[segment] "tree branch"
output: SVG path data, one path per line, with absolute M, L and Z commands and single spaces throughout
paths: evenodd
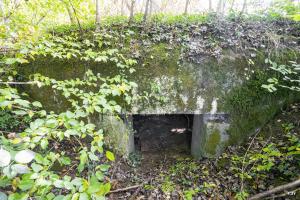
M 272 189 L 255 195 L 249 198 L 249 200 L 254 200 L 261 199 L 265 197 L 269 196 L 276 193 L 291 189 L 297 187 L 299 187 L 300 185 L 300 178 L 297 178 L 299 179 L 295 181 L 287 184 L 276 187 Z
M 77 22 L 81 35 L 83 35 L 83 31 L 79 20 L 77 14 L 76 10 L 71 0 L 69 0 L 69 2 L 72 8 Z
M 124 188 L 114 190 L 109 192 L 109 194 L 115 193 L 122 192 L 134 189 L 141 187 L 143 185 L 135 185 L 133 186 L 132 186 Z
M 37 83 L 35 82 L 0 82 L 0 84 L 16 85 L 32 85 Z

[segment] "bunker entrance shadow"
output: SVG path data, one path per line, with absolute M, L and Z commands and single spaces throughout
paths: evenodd
M 144 153 L 162 153 L 167 152 L 182 153 L 191 154 L 191 143 L 193 123 L 193 114 L 170 114 L 164 115 L 150 114 L 145 115 L 132 115 L 134 135 L 135 150 Z

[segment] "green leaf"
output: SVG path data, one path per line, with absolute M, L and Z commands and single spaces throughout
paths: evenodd
M 28 108 L 30 104 L 29 101 L 20 99 L 16 99 L 15 102 L 15 103 L 19 104 L 19 105 L 27 108 L 27 106 Z
M 11 65 L 16 63 L 17 61 L 17 59 L 15 58 L 6 58 L 5 61 L 6 66 L 7 65 Z
M 107 62 L 108 58 L 107 56 L 99 56 L 94 60 L 97 62 Z
M 38 172 L 42 170 L 44 168 L 40 165 L 35 163 L 34 162 L 31 166 L 34 172 Z
M 19 182 L 18 186 L 22 191 L 26 191 L 30 189 L 34 186 L 34 180 L 28 179 L 24 179 L 23 181 L 23 179 Z
M 15 156 L 15 161 L 20 162 L 18 163 L 26 164 L 31 162 L 35 157 L 35 152 L 34 152 L 30 150 L 22 150 L 18 152 Z
M 64 165 L 70 165 L 71 163 L 71 159 L 68 157 L 64 156 L 60 158 L 59 157 L 59 162 L 63 164 Z
M 45 150 L 47 148 L 48 144 L 48 140 L 45 138 L 43 139 L 42 139 L 40 144 L 41 148 Z
M 0 179 L 0 188 L 3 188 L 9 186 L 11 182 L 10 181 L 12 180 L 8 179 Z
M 46 198 L 47 200 L 51 200 L 55 198 L 55 194 L 54 194 L 51 192 L 47 194 Z
M 10 164 L 11 158 L 11 156 L 9 152 L 3 149 L 0 149 L 0 167 L 4 167 Z
M 104 184 L 101 185 L 100 190 L 98 193 L 100 195 L 106 195 L 108 192 L 109 194 L 109 192 L 111 188 L 111 184 L 109 183 L 105 183 L 107 184 L 102 185 Z
M 70 119 L 74 118 L 75 114 L 69 111 L 68 111 L 65 113 L 67 118 Z
M 89 200 L 89 197 L 87 193 L 80 193 L 79 200 Z
M 72 190 L 74 187 L 72 183 L 73 182 L 68 181 L 64 181 L 64 188 L 68 190 Z
M 83 182 L 84 181 L 80 178 L 76 178 L 71 181 L 73 185 L 77 186 L 81 186 Z
M 99 192 L 101 188 L 101 183 L 99 182 L 98 181 L 96 177 L 94 176 L 92 176 L 90 180 L 89 186 L 87 192 L 87 193 L 91 194 Z
M 33 130 L 35 130 L 44 124 L 44 120 L 40 119 L 39 119 L 35 120 L 35 121 L 30 123 L 30 128 Z
M 86 163 L 87 163 L 88 159 L 88 155 L 85 150 L 83 150 L 79 153 L 81 153 L 80 156 L 80 163 L 78 167 L 78 171 L 81 172 L 83 171 Z
M 64 200 L 65 198 L 65 196 L 63 195 L 59 195 L 57 196 L 52 200 Z
M 50 161 L 45 157 L 44 157 L 40 154 L 36 154 L 34 159 L 35 159 L 36 162 L 43 165 L 49 165 L 50 163 Z
M 88 153 L 90 160 L 94 161 L 98 161 L 99 159 L 94 153 L 90 152 Z
M 110 161 L 114 161 L 115 159 L 115 157 L 113 153 L 109 151 L 106 151 L 106 156 Z
M 58 188 L 64 188 L 64 182 L 61 180 L 55 180 L 53 183 L 54 186 Z
M 40 102 L 36 101 L 31 104 L 35 107 L 37 107 L 41 108 L 42 106 L 42 104 Z
M 100 165 L 96 168 L 98 168 L 102 171 L 104 172 L 108 171 L 108 170 L 110 167 L 110 165 L 103 164 L 101 165 Z
M 78 200 L 80 195 L 80 193 L 77 193 L 73 194 L 73 195 L 71 199 L 72 200 Z
M 9 196 L 8 200 L 27 200 L 27 199 L 29 196 L 29 194 L 23 193 L 14 193 L 10 195 Z
M 0 192 L 0 200 L 7 200 L 7 198 L 8 198 L 6 194 L 2 192 Z
M 104 180 L 104 176 L 102 172 L 101 171 L 97 171 L 95 174 L 95 175 L 99 181 L 103 181 Z
M 50 119 L 46 121 L 46 125 L 51 128 L 55 128 L 58 124 L 58 121 L 55 119 Z
M 27 114 L 27 112 L 23 110 L 16 110 L 11 112 L 15 113 L 14 114 L 22 116 Z

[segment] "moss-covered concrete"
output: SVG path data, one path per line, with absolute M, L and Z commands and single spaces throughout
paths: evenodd
M 139 84 L 139 92 L 147 92 L 151 97 L 155 96 L 164 97 L 164 104 L 153 97 L 149 100 L 137 102 L 129 112 L 147 114 L 170 114 L 174 113 L 179 114 L 183 113 L 198 114 L 210 113 L 213 108 L 213 101 L 217 99 L 216 113 L 230 113 L 229 143 L 233 144 L 241 142 L 245 138 L 246 138 L 258 128 L 270 120 L 284 105 L 297 99 L 297 95 L 293 94 L 288 91 L 281 90 L 274 94 L 270 94 L 261 87 L 267 80 L 270 75 L 264 63 L 266 57 L 265 53 L 257 52 L 256 57 L 251 60 L 245 58 L 233 50 L 223 50 L 223 54 L 220 58 L 208 57 L 204 58 L 198 63 L 191 62 L 180 58 L 182 47 L 163 43 L 157 43 L 144 50 L 142 45 L 138 47 L 141 53 L 138 64 L 136 66 L 136 73 L 128 77 Z M 74 78 L 82 78 L 84 73 L 88 68 L 96 72 L 100 72 L 105 76 L 113 76 L 119 72 L 112 64 L 104 64 L 88 63 L 75 60 L 62 60 L 45 58 L 41 58 L 27 65 L 23 65 L 21 71 L 24 76 L 35 73 L 39 73 L 60 80 Z M 30 98 L 41 101 L 48 110 L 58 111 L 63 110 L 69 106 L 66 102 L 60 95 L 55 93 L 49 88 L 39 89 L 33 86 L 29 86 L 22 89 L 29 94 Z M 224 146 L 226 142 L 223 136 L 225 134 L 219 132 L 221 127 L 217 127 L 211 130 L 208 130 L 206 139 L 204 144 L 200 143 L 205 148 L 197 149 L 201 154 L 211 156 L 218 154 Z M 117 132 L 121 129 L 125 132 L 123 124 L 114 120 L 107 132 L 112 133 L 111 142 L 115 141 L 116 146 L 120 145 L 118 141 L 126 141 L 126 134 L 117 139 L 115 138 L 120 136 Z M 290 60 L 295 60 L 297 54 L 293 51 L 282 51 L 272 56 L 277 63 L 285 63 Z M 119 151 L 126 151 L 126 145 Z
M 105 136 L 105 140 L 106 144 L 110 145 L 115 151 L 122 155 L 128 156 L 130 153 L 134 152 L 134 133 L 132 129 L 132 122 L 130 117 L 129 117 L 124 120 L 115 116 L 109 116 L 105 115 L 107 116 L 101 116 L 99 122 L 98 120 L 98 125 L 104 130 Z
M 210 155 L 215 155 L 217 150 L 216 149 L 219 144 L 220 144 L 221 140 L 220 131 L 217 129 L 213 129 L 211 134 L 206 137 L 208 137 L 207 141 L 205 145 L 205 152 Z
M 262 53 L 258 55 L 254 62 L 256 66 L 256 68 L 254 72 L 247 81 L 231 90 L 226 97 L 222 109 L 225 112 L 230 114 L 230 130 L 229 128 L 230 137 L 229 144 L 235 144 L 240 143 L 250 135 L 256 132 L 256 131 L 270 120 L 285 106 L 300 99 L 299 94 L 291 91 L 279 88 L 277 92 L 273 93 L 270 93 L 261 86 L 266 83 L 271 76 L 277 77 L 279 75 L 268 70 L 268 66 L 264 63 L 265 57 Z M 291 60 L 297 60 L 298 53 L 294 51 L 282 51 L 269 55 L 274 62 L 285 64 Z

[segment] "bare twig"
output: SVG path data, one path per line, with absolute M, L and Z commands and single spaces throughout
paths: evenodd
M 116 193 L 121 192 L 125 192 L 126 191 L 135 189 L 140 187 L 143 185 L 139 184 L 141 185 L 136 185 L 124 188 L 117 189 L 109 192 L 108 194 Z
M 292 196 L 296 194 L 296 192 L 300 190 L 300 188 L 296 189 L 292 191 L 289 191 L 285 192 L 282 194 L 277 195 L 273 195 L 264 199 L 267 199 L 265 200 L 270 199 L 274 199 L 272 200 L 279 198 L 287 196 Z
M 49 13 L 47 13 L 42 16 L 40 18 L 37 22 L 36 25 L 39 25 L 44 19 L 47 15 Z
M 36 84 L 36 82 L 0 82 L 0 84 L 16 85 L 29 85 Z
M 287 184 L 276 187 L 272 189 L 255 195 L 249 198 L 249 200 L 255 200 L 264 198 L 273 194 L 287 190 L 289 190 L 293 188 L 298 187 L 300 186 L 300 178 L 297 178 L 299 179 L 295 181 Z
M 138 195 L 142 188 L 140 187 L 136 188 L 138 189 L 133 193 L 133 196 L 132 194 L 129 200 L 133 200 L 136 199 L 137 194 Z
M 255 134 L 253 138 L 252 139 L 251 143 L 249 145 L 243 158 L 242 165 L 242 170 L 241 168 L 242 174 L 241 187 L 241 191 L 243 191 L 244 185 L 244 179 L 245 163 L 246 157 L 248 153 L 248 152 L 252 146 L 253 142 L 254 144 L 255 139 L 260 132 L 262 130 L 260 129 L 261 128 L 257 129 Z

